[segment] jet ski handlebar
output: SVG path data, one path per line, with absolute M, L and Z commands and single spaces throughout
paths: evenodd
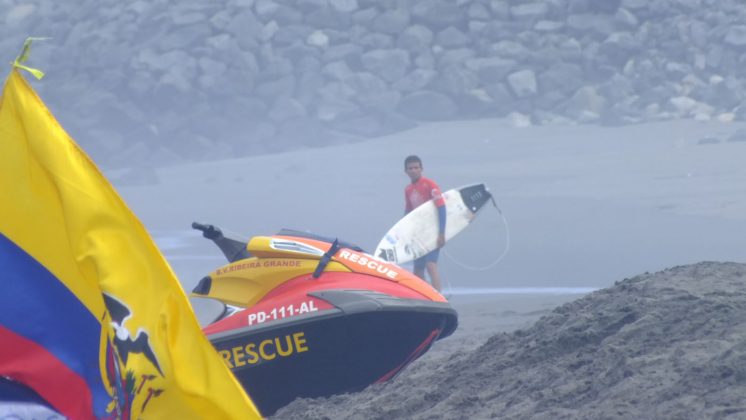
M 213 240 L 223 237 L 222 231 L 218 228 L 213 225 L 209 224 L 202 224 L 194 221 L 191 225 L 193 229 L 200 230 L 205 238 Z
M 193 222 L 191 226 L 194 229 L 201 231 L 204 237 L 213 241 L 221 250 L 229 262 L 232 262 L 251 257 L 251 255 L 246 248 L 246 242 L 228 238 L 225 237 L 220 229 L 210 224 L 204 224 L 196 222 Z

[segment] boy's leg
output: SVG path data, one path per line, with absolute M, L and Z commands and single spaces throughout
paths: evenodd
M 415 260 L 414 263 L 414 274 L 420 278 L 424 280 L 425 280 L 425 272 L 426 262 L 423 257 L 420 258 Z
M 432 261 L 428 261 L 426 265 L 427 271 L 431 281 L 432 285 L 437 291 L 441 292 L 441 282 L 437 266 L 437 262 Z

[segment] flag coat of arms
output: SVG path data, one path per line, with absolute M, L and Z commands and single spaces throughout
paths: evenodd
M 14 68 L 6 81 L 0 102 L 0 301 L 0 377 L 37 394 L 48 405 L 68 418 L 260 418 L 256 408 L 202 333 L 190 305 L 173 272 L 143 226 L 90 159 L 64 131 L 22 75 Z

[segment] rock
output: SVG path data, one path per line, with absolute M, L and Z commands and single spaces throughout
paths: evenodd
M 269 111 L 268 115 L 273 121 L 278 122 L 293 118 L 305 117 L 307 115 L 307 111 L 303 105 L 296 99 L 288 97 L 278 97 L 273 104 Z
M 630 58 L 640 53 L 642 49 L 641 45 L 637 41 L 631 33 L 627 32 L 616 32 L 609 35 L 604 42 L 599 45 L 599 53 L 604 55 L 607 61 L 612 64 L 621 67 L 625 65 Z
M 328 28 L 340 30 L 344 30 L 349 27 L 351 20 L 351 14 L 346 12 L 341 11 L 332 7 L 323 7 L 309 13 L 305 17 L 305 23 L 317 28 Z
M 567 96 L 574 94 L 581 86 L 584 82 L 584 76 L 582 68 L 578 64 L 560 63 L 559 65 L 551 67 L 538 75 L 537 80 L 538 86 L 540 86 L 543 92 L 558 91 Z
M 272 20 L 266 24 L 261 28 L 260 34 L 260 38 L 263 42 L 267 42 L 271 41 L 279 30 L 279 26 L 276 21 Z
M 392 85 L 394 89 L 404 92 L 404 93 L 421 90 L 430 84 L 434 80 L 438 73 L 431 69 L 416 68 L 397 81 Z
M 445 48 L 456 48 L 468 45 L 470 40 L 463 32 L 451 26 L 441 31 L 436 35 L 435 42 L 439 45 Z
M 474 20 L 485 21 L 490 20 L 491 16 L 489 9 L 485 5 L 481 3 L 471 3 L 467 10 L 467 16 L 470 20 Z
M 560 104 L 568 99 L 568 96 L 560 91 L 555 90 L 553 91 L 545 91 L 544 93 L 533 100 L 533 106 L 538 109 L 542 111 L 552 111 Z
M 297 117 L 299 118 L 284 119 L 282 123 L 277 125 L 277 133 L 273 141 L 269 147 L 269 151 L 276 152 L 290 150 L 299 146 L 312 147 L 317 147 L 329 145 L 333 136 L 331 136 L 320 121 L 314 118 L 306 117 Z
M 364 48 L 370 50 L 374 50 L 391 49 L 394 45 L 394 37 L 391 35 L 380 33 L 366 33 L 357 39 L 357 43 Z
M 386 11 L 377 16 L 373 21 L 371 26 L 372 30 L 383 33 L 393 35 L 397 35 L 403 32 L 410 25 L 410 14 L 408 10 L 401 8 L 397 8 L 397 9 Z
M 492 105 L 492 98 L 482 89 L 473 89 L 454 96 L 454 100 L 458 108 L 460 116 L 461 115 L 468 118 L 475 118 L 482 117 L 489 114 L 493 108 Z
M 510 18 L 510 4 L 505 0 L 489 0 L 489 6 L 492 13 L 495 18 L 501 20 L 506 20 Z
M 255 86 L 255 94 L 269 103 L 279 97 L 292 97 L 295 90 L 296 84 L 295 75 L 285 75 L 280 77 L 269 80 L 265 80 Z
M 562 106 L 563 114 L 571 118 L 581 120 L 597 120 L 603 112 L 606 105 L 606 100 L 600 95 L 595 87 L 591 86 L 583 86 L 567 101 Z
M 202 57 L 198 59 L 198 66 L 203 76 L 205 76 L 215 80 L 216 82 L 225 72 L 228 66 L 224 63 L 207 57 Z
M 536 95 L 538 91 L 537 81 L 533 70 L 525 69 L 512 73 L 507 76 L 508 85 L 513 93 L 518 98 L 524 98 Z
M 487 112 L 489 112 L 491 116 L 501 117 L 506 115 L 513 110 L 513 106 L 514 98 L 508 87 L 503 83 L 496 83 L 485 86 L 484 90 L 490 99 Z
M 349 86 L 354 90 L 357 98 L 361 99 L 367 96 L 378 94 L 387 91 L 388 87 L 387 83 L 375 74 L 363 72 L 360 72 L 355 74 L 346 81 Z
M 393 82 L 403 77 L 409 69 L 411 62 L 408 52 L 401 49 L 390 49 L 386 50 L 380 49 L 370 51 L 363 54 L 361 58 L 361 62 L 364 68 L 374 74 L 378 74 L 384 79 L 390 82 Z
M 568 17 L 566 23 L 568 28 L 572 29 L 575 33 L 579 34 L 583 33 L 588 34 L 595 34 L 599 36 L 607 36 L 614 32 L 615 32 L 614 17 L 607 15 L 585 14 L 574 14 L 569 16 Z
M 581 13 L 604 14 L 615 14 L 622 4 L 622 0 L 570 0 L 569 3 L 568 8 L 571 13 Z
M 204 22 L 200 22 L 191 25 L 177 26 L 164 35 L 158 38 L 157 43 L 160 49 L 165 51 L 189 48 L 193 48 L 195 44 L 208 37 L 213 33 L 209 24 Z
M 621 4 L 621 8 L 622 7 L 632 10 L 640 10 L 647 9 L 649 2 L 646 0 L 622 0 Z
M 683 116 L 692 113 L 695 109 L 697 105 L 697 101 L 691 98 L 683 96 L 674 97 L 669 100 L 670 105 L 672 106 L 677 115 Z
M 367 9 L 358 10 L 352 14 L 352 22 L 355 24 L 365 26 L 369 26 L 374 19 L 380 14 L 378 10 L 374 8 L 365 8 Z
M 346 44 L 332 45 L 328 46 L 324 52 L 322 57 L 324 62 L 344 61 L 348 62 L 353 61 L 361 56 L 364 50 L 361 46 L 350 43 L 344 43 Z
M 352 101 L 339 98 L 335 98 L 331 100 L 325 100 L 317 104 L 316 109 L 316 117 L 321 121 L 329 122 L 338 120 L 342 120 L 354 117 L 360 116 L 362 112 L 357 104 Z
M 372 115 L 359 115 L 349 118 L 336 120 L 331 126 L 337 131 L 338 131 L 359 136 L 370 137 L 380 135 L 384 130 L 383 125 L 377 117 Z
M 725 36 L 724 41 L 727 44 L 740 49 L 746 49 L 746 25 L 734 25 L 736 26 L 731 26 Z
M 331 7 L 335 10 L 342 13 L 351 13 L 357 11 L 359 7 L 357 0 L 328 0 Z
M 323 67 L 322 74 L 330 79 L 344 81 L 349 80 L 355 76 L 355 72 L 352 71 L 345 61 L 336 61 L 328 64 Z
M 534 22 L 544 18 L 547 14 L 549 9 L 547 4 L 543 2 L 534 2 L 532 3 L 523 3 L 510 7 L 510 13 L 512 18 L 519 21 L 530 21 Z
M 477 88 L 478 84 L 478 78 L 474 72 L 461 66 L 455 65 L 451 65 L 440 71 L 430 85 L 430 89 L 451 95 L 458 95 L 463 94 Z
M 331 3 L 327 0 L 296 0 L 294 6 L 302 13 L 308 13 L 324 7 Z
M 517 64 L 516 60 L 497 58 L 499 57 L 492 57 L 488 58 L 470 58 L 465 61 L 466 68 L 475 72 L 481 85 L 489 85 L 494 83 L 503 81 L 507 75 L 511 73 L 516 68 Z
M 455 102 L 445 95 L 437 92 L 424 90 L 412 93 L 403 97 L 397 108 L 397 110 L 407 117 L 417 120 L 438 120 L 452 118 L 457 115 L 457 108 Z
M 272 39 L 276 47 L 284 47 L 293 44 L 299 40 L 304 40 L 309 38 L 314 31 L 313 27 L 311 25 L 299 24 L 290 24 L 286 25 L 279 25 Z
M 274 14 L 276 13 L 279 8 L 279 4 L 272 0 L 257 0 L 254 5 L 254 9 L 258 18 L 265 22 L 266 22 L 274 18 Z
M 469 48 L 459 48 L 455 49 L 449 49 L 445 50 L 441 49 L 437 49 L 439 56 L 437 64 L 440 68 L 446 68 L 456 66 L 462 66 L 467 61 L 471 59 L 476 55 L 475 51 Z
M 280 4 L 278 8 L 272 16 L 272 19 L 277 22 L 280 26 L 291 25 L 300 25 L 304 23 L 304 14 L 299 10 L 295 7 L 289 6 L 291 5 Z
M 558 21 L 540 20 L 534 25 L 533 30 L 541 32 L 556 32 L 564 28 L 565 24 L 564 22 Z
M 340 81 L 333 81 L 327 83 L 320 88 L 318 92 L 322 102 L 336 103 L 338 101 L 348 101 L 352 102 L 355 92 L 348 84 Z
M 614 21 L 626 29 L 630 29 L 638 27 L 639 23 L 639 20 L 633 13 L 628 10 L 623 8 L 619 8 L 615 14 Z
M 495 56 L 515 59 L 519 61 L 525 61 L 530 54 L 530 50 L 520 43 L 513 41 L 500 41 L 492 44 L 489 48 L 490 52 L 493 52 Z
M 404 30 L 397 40 L 397 47 L 413 52 L 427 50 L 429 50 L 434 38 L 433 31 L 422 25 L 413 25 Z
M 443 29 L 449 26 L 454 26 L 459 27 L 465 19 L 465 12 L 454 2 L 446 0 L 421 0 L 410 8 L 413 18 L 417 21 L 437 29 Z
M 324 48 L 328 47 L 329 43 L 329 37 L 321 30 L 315 30 L 307 37 L 306 42 L 309 45 L 315 46 L 317 47 Z
M 527 115 L 517 112 L 511 112 L 507 117 L 512 126 L 520 128 L 524 128 L 532 126 L 531 117 Z

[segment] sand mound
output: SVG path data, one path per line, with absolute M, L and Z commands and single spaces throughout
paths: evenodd
M 495 335 L 474 352 L 455 352 L 447 363 L 415 366 L 392 382 L 370 387 L 361 393 L 314 400 L 299 400 L 278 412 L 275 418 L 502 418 L 561 419 L 576 418 L 746 418 L 746 264 L 705 262 L 627 279 L 558 308 L 528 329 Z

